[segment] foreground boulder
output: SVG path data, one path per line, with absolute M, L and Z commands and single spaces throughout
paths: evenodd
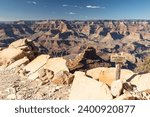
M 138 91 L 142 91 L 145 90 L 150 89 L 150 73 L 144 73 L 146 74 L 142 74 L 136 75 L 130 79 L 129 79 L 131 83 L 131 84 L 136 85 Z
M 78 71 L 74 73 L 75 77 L 72 85 L 71 92 L 69 98 L 71 100 L 103 100 L 112 99 L 112 96 L 109 89 L 107 85 L 101 82 L 99 82 L 86 76 L 84 72 L 80 72 Z
M 62 58 L 48 58 L 51 56 L 44 54 L 46 55 L 42 54 L 44 55 L 41 55 L 37 57 L 23 68 L 24 69 L 20 70 L 22 75 L 26 76 L 27 77 L 29 78 L 27 79 L 34 80 L 39 78 L 40 79 L 42 83 L 41 85 L 48 84 L 46 83 L 51 83 L 51 82 L 58 85 L 68 85 L 72 83 L 74 77 L 73 74 L 69 73 L 69 71 L 66 65 L 66 60 Z
M 95 68 L 87 71 L 86 74 L 87 75 L 92 77 L 97 80 L 107 84 L 108 84 L 110 87 L 112 83 L 115 79 L 116 73 L 116 68 L 111 68 L 101 67 L 97 67 L 99 68 Z M 123 70 L 122 68 L 121 73 L 120 79 L 122 80 L 126 80 L 135 74 L 135 73 L 130 70 L 124 69 Z
M 28 74 L 26 75 L 30 75 L 36 72 L 41 68 L 44 67 L 44 66 L 47 62 L 50 56 L 48 55 L 41 55 L 37 57 L 27 65 L 23 68 Z
M 1 51 L 0 52 L 0 66 L 4 66 L 6 67 L 13 63 L 14 62 L 25 57 L 26 57 L 30 60 L 32 60 L 36 57 L 38 53 L 38 49 L 37 49 L 32 41 L 25 38 L 26 39 L 21 39 L 14 42 L 10 44 L 8 48 L 6 48 Z
M 70 72 L 69 74 L 69 70 L 66 65 L 66 60 L 61 57 L 56 57 L 58 58 L 50 58 L 47 62 L 44 67 L 44 69 L 49 69 L 47 70 L 53 71 L 54 75 L 54 77 L 53 77 L 51 82 L 58 85 L 68 85 L 72 83 L 74 77 Z
M 23 51 L 27 57 L 31 60 L 33 60 L 38 54 L 38 48 L 34 45 L 33 41 L 26 38 L 22 39 L 20 39 L 16 41 L 11 43 L 8 48 L 16 48 Z
M 20 59 L 24 57 L 25 57 L 25 55 L 23 51 L 19 49 L 13 48 L 7 48 L 3 50 L 0 52 L 0 66 L 4 65 L 7 66 L 14 62 L 15 61 Z
M 66 60 L 60 57 L 56 57 L 58 58 L 52 58 L 48 59 L 48 60 L 44 67 L 46 69 L 48 69 L 54 72 L 54 74 L 56 74 L 61 71 L 68 71 L 69 73 L 69 70 L 66 65 Z
M 23 58 L 18 60 L 11 64 L 6 68 L 11 69 L 13 69 L 23 66 L 27 65 L 29 63 L 29 59 L 26 57 Z

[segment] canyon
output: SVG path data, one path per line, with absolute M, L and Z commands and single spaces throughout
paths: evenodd
M 1 73 L 0 82 L 0 99 L 52 99 L 56 100 L 71 99 L 143 99 L 150 99 L 149 84 L 149 59 L 146 59 L 147 63 L 144 63 L 145 59 L 149 57 L 150 51 L 150 20 L 86 20 L 88 21 L 80 20 L 75 20 L 71 21 L 63 20 L 50 20 L 28 21 L 21 21 L 5 22 L 0 22 L 0 75 Z M 115 81 L 115 63 L 110 61 L 111 54 L 119 53 L 126 58 L 126 62 L 122 64 L 121 77 L 119 80 Z

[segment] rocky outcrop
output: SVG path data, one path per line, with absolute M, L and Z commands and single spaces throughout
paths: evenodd
M 3 65 L 7 66 L 14 62 L 15 61 L 20 59 L 24 57 L 25 57 L 25 55 L 23 51 L 19 49 L 13 48 L 7 48 L 3 50 L 0 52 L 0 65 L 2 66 Z
M 142 35 L 139 33 L 131 32 L 131 34 L 130 34 L 123 39 L 124 41 L 135 42 L 143 39 Z
M 77 71 L 79 72 L 75 72 L 75 76 L 71 90 L 71 92 L 69 98 L 71 100 L 101 100 L 112 99 L 112 96 L 109 89 L 106 84 L 102 83 L 103 82 L 98 82 L 95 80 L 85 76 L 85 73 L 81 72 Z
M 100 66 L 104 66 L 106 67 L 111 66 L 111 63 L 109 62 L 107 62 L 101 58 L 96 54 L 96 50 L 92 47 L 88 47 L 84 52 L 79 54 L 73 59 L 68 59 L 67 62 L 67 66 L 71 72 L 73 72 L 79 70 L 85 71 L 86 70 Z
M 46 69 L 41 69 L 39 70 L 38 71 L 39 76 L 38 74 L 38 76 L 42 83 L 40 84 L 43 85 L 44 85 L 51 82 L 51 81 L 54 76 L 54 72 L 50 70 Z
M 45 65 L 44 68 L 47 69 L 48 69 L 54 72 L 54 74 L 56 74 L 60 71 L 68 71 L 69 73 L 69 71 L 66 65 L 66 60 L 61 57 L 56 57 L 58 58 L 52 58 L 48 59 L 48 60 Z
M 23 57 L 27 57 L 30 60 L 34 59 L 37 55 L 38 54 L 38 50 L 31 40 L 29 40 L 25 38 L 26 39 L 21 39 L 14 42 L 10 44 L 8 48 L 6 48 L 1 51 L 0 52 L 0 66 L 2 66 L 2 65 L 7 67 L 9 65 L 16 61 L 25 58 Z
M 72 74 L 67 71 L 59 71 L 56 75 L 55 73 L 53 80 L 52 78 L 52 83 L 59 85 L 69 85 L 73 82 L 74 76 L 73 74 Z
M 135 75 L 128 80 L 131 82 L 131 84 L 132 84 L 137 86 L 137 90 L 139 91 L 143 91 L 149 89 L 150 89 L 150 75 L 149 77 L 150 73 L 145 73 L 147 74 L 143 74 Z M 132 81 L 130 81 L 130 80 L 131 80 Z
M 101 42 L 106 42 L 113 41 L 114 40 L 109 32 L 102 40 Z
M 27 72 L 27 76 L 36 72 L 41 68 L 44 67 L 44 66 L 47 62 L 50 57 L 49 55 L 41 55 L 37 57 L 22 69 L 25 70 Z
M 26 57 L 23 58 L 18 60 L 14 62 L 7 67 L 7 69 L 12 69 L 19 68 L 20 66 L 20 68 L 26 65 L 30 62 L 28 58 Z
M 69 71 L 66 65 L 66 60 L 62 58 L 50 58 L 50 56 L 48 55 L 41 55 L 37 57 L 28 64 L 18 71 L 18 74 L 21 76 L 27 77 L 28 79 L 33 80 L 40 79 L 42 83 L 40 84 L 43 85 L 49 83 L 51 83 L 59 85 L 70 85 L 72 82 L 74 78 L 74 76 L 70 73 L 69 72 Z
M 86 74 L 87 75 L 92 77 L 97 80 L 105 83 L 110 86 L 111 86 L 112 82 L 115 80 L 116 72 L 116 68 L 112 68 L 98 67 L 99 68 L 95 68 L 87 71 Z M 125 81 L 129 78 L 135 74 L 135 73 L 131 71 L 126 69 L 122 69 L 121 72 L 121 74 L 120 79 L 124 81 Z

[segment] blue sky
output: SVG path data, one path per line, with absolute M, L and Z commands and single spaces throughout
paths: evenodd
M 4 21 L 23 20 L 30 20 L 51 19 L 61 19 L 72 20 L 76 19 L 76 20 L 97 19 L 150 19 L 150 0 L 0 0 L 0 21 Z

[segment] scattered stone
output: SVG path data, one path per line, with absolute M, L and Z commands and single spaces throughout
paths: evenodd
M 42 85 L 44 85 L 51 82 L 51 81 L 54 76 L 54 72 L 50 70 L 46 69 L 41 69 L 37 72 L 39 73 L 39 78 L 42 82 Z
M 67 85 L 71 84 L 74 78 L 74 75 L 72 74 L 67 71 L 59 71 L 56 75 L 55 73 L 53 80 L 52 78 L 52 83 L 59 85 L 66 84 Z

